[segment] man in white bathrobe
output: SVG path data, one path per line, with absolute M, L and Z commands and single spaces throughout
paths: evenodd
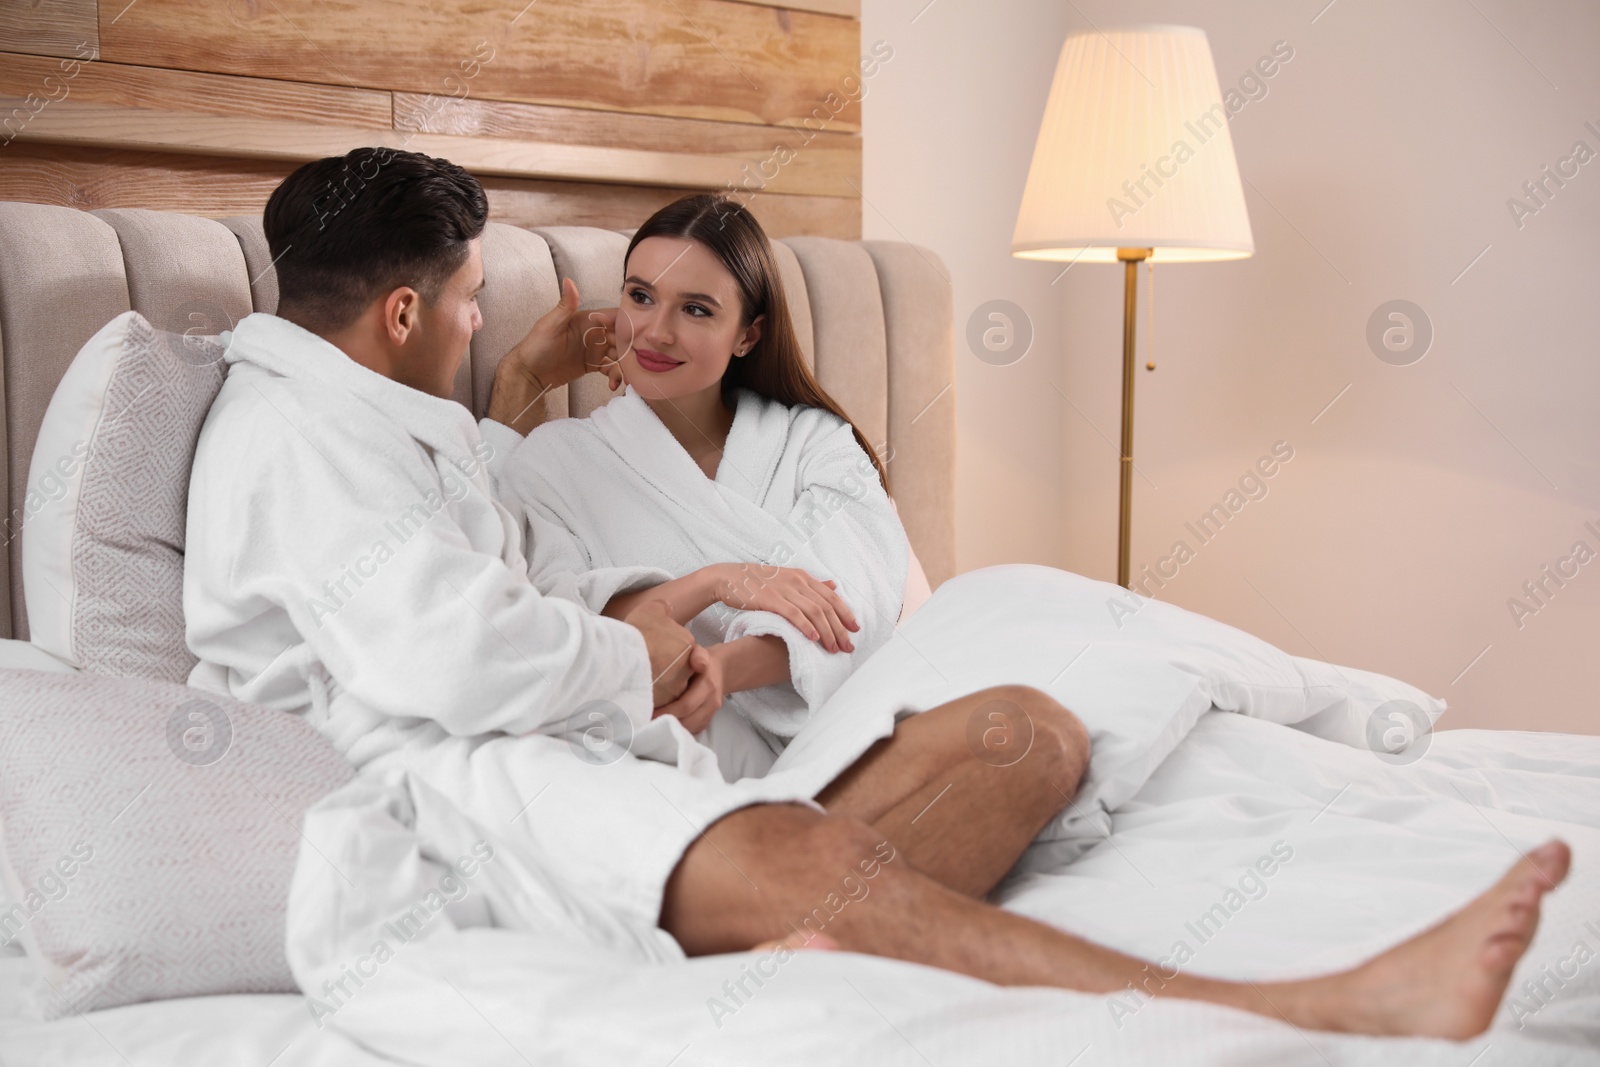
M 1105 991 L 1152 984 L 1149 965 L 982 902 L 1040 828 L 1068 804 L 1087 763 L 1088 739 L 1077 719 L 1043 694 L 1018 687 L 980 693 L 905 719 L 847 769 L 805 787 L 726 784 L 681 723 L 653 712 L 683 691 L 703 658 L 686 631 L 650 604 L 619 622 L 535 589 L 528 579 L 516 521 L 494 498 L 493 472 L 540 416 L 542 391 L 577 379 L 604 346 L 605 314 L 578 315 L 576 288 L 564 281 L 562 299 L 500 363 L 483 425 L 448 397 L 479 317 L 486 201 L 478 182 L 448 162 L 382 148 L 304 165 L 273 194 L 263 218 L 281 286 L 278 315 L 249 315 L 228 337 L 229 375 L 201 434 L 191 484 L 184 600 L 196 685 L 306 716 L 367 775 L 415 774 L 483 829 L 543 884 L 547 897 L 497 921 L 567 923 L 597 943 L 651 960 L 747 949 L 768 942 L 848 949 L 923 962 L 1002 983 Z M 1161 992 L 1224 1003 L 1317 1028 L 1466 1035 L 1486 1027 L 1536 918 L 1538 893 L 1565 873 L 1564 853 L 1538 850 L 1464 913 L 1353 972 L 1299 983 L 1242 983 L 1160 974 Z M 1033 723 L 1033 745 L 1003 768 L 966 744 L 971 716 L 999 700 Z M 596 721 L 634 741 L 599 773 L 569 746 L 574 730 Z M 805 934 L 802 921 L 858 871 L 877 890 L 833 917 L 824 936 Z M 615 576 L 615 595 L 667 579 L 643 569 Z

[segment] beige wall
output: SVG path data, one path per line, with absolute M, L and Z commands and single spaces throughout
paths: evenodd
M 1208 32 L 1220 82 L 1229 88 L 1281 39 L 1295 54 L 1230 122 L 1257 246 L 1248 261 L 1156 267 L 1154 331 L 1141 272 L 1140 358 L 1159 367 L 1138 377 L 1134 565 L 1155 564 L 1183 539 L 1195 553 L 1157 595 L 1254 632 L 1292 652 L 1401 676 L 1450 701 L 1445 726 L 1600 732 L 1600 557 L 1518 624 L 1507 602 L 1581 541 L 1600 552 L 1600 269 L 1600 155 L 1518 226 L 1506 201 L 1582 142 L 1600 154 L 1600 8 L 1583 0 L 1538 3 L 1339 0 L 1318 15 L 1321 3 L 1030 2 L 864 1 L 862 44 L 882 38 L 896 50 L 864 102 L 864 236 L 912 240 L 937 250 L 953 275 L 958 334 L 959 564 L 963 570 L 1012 560 L 1046 563 L 1113 580 L 1115 563 L 1121 267 L 1060 267 L 1010 259 L 1008 245 L 1044 98 L 1062 39 L 1080 28 L 1147 22 L 1196 23 Z M 983 364 L 961 342 L 969 313 L 992 298 L 1021 305 L 1036 329 L 1031 351 L 1011 367 Z M 1430 351 L 1408 367 L 1380 362 L 1364 338 L 1370 315 L 1394 298 L 1420 304 L 1435 331 Z M 1187 528 L 1281 440 L 1295 453 L 1217 536 L 1203 545 Z

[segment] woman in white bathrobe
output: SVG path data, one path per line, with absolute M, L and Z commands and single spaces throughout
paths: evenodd
M 660 210 L 633 234 L 605 372 L 620 395 L 586 419 L 557 420 L 539 427 L 511 454 L 500 490 L 522 506 L 530 577 L 543 593 L 577 599 L 596 611 L 620 617 L 643 597 L 662 598 L 709 652 L 708 663 L 678 702 L 668 709 L 715 751 L 727 779 L 764 774 L 783 747 L 860 662 L 890 639 L 907 598 L 909 544 L 889 496 L 884 464 L 838 404 L 821 388 L 804 361 L 770 243 L 755 218 L 735 201 L 705 193 L 684 198 Z M 919 568 L 913 568 L 912 600 L 926 594 Z M 655 569 L 655 584 L 639 588 L 641 566 Z

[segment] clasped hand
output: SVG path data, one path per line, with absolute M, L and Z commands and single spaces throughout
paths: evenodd
M 861 627 L 831 580 L 818 579 L 802 569 L 729 563 L 705 567 L 690 575 L 637 594 L 623 618 L 642 632 L 650 652 L 656 716 L 674 714 L 692 734 L 704 730 L 729 693 L 780 683 L 790 679 L 787 649 L 780 638 L 754 635 L 706 648 L 697 645 L 682 624 L 716 602 L 744 611 L 765 611 L 778 615 L 830 652 L 854 652 L 850 634 Z

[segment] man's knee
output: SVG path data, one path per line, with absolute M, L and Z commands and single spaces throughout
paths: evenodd
M 1075 789 L 1088 767 L 1091 743 L 1087 729 L 1076 715 L 1046 692 L 1028 686 L 1013 685 L 998 687 L 987 692 L 989 698 L 1015 706 L 1026 726 L 1030 739 L 1027 757 L 1056 784 L 1064 787 L 1069 783 L 1068 796 Z

